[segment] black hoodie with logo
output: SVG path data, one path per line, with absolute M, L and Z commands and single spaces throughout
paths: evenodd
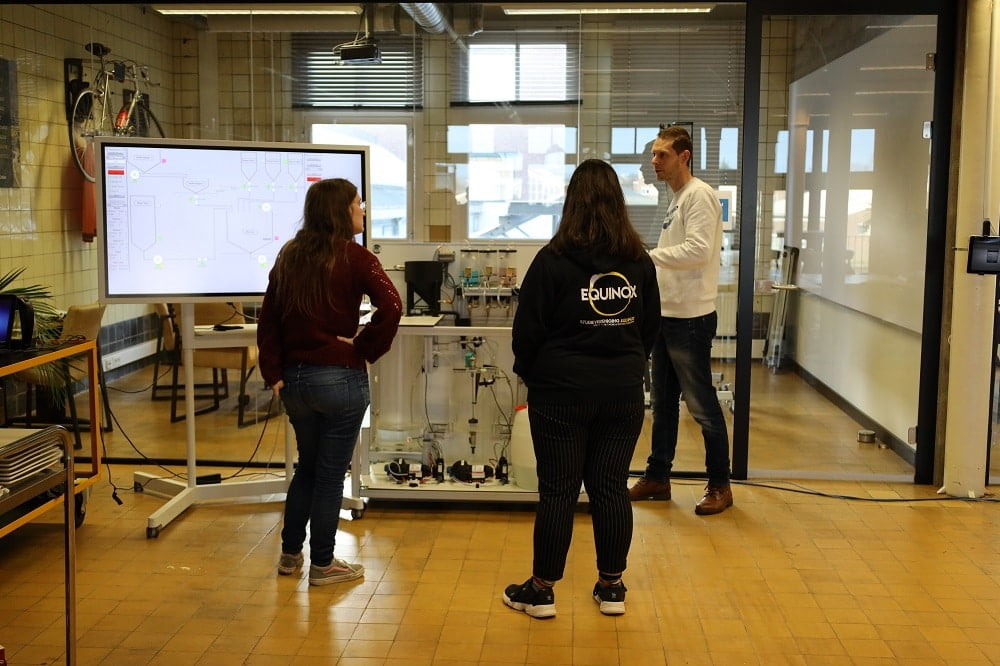
M 644 255 L 640 260 L 626 260 L 581 249 L 556 255 L 547 244 L 539 251 L 522 279 L 512 333 L 515 373 L 523 379 L 528 388 L 528 402 L 574 404 L 602 401 L 643 399 L 643 383 L 649 354 L 660 328 L 660 304 L 655 269 L 650 258 Z

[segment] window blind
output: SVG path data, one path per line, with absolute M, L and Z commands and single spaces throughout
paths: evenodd
M 745 29 L 743 21 L 684 21 L 674 25 L 653 27 L 636 24 L 619 26 L 612 49 L 611 102 L 611 123 L 614 128 L 657 128 L 661 124 L 693 124 L 694 168 L 695 174 L 714 185 L 724 182 L 739 182 L 731 170 L 723 179 L 719 164 L 719 148 L 723 128 L 741 128 L 743 99 Z M 702 155 L 701 136 L 703 129 L 707 140 L 707 154 Z M 636 154 L 643 148 L 639 144 Z
M 354 33 L 293 33 L 291 38 L 293 83 L 292 88 L 292 104 L 297 108 L 423 108 L 423 50 L 420 38 L 397 36 L 376 36 L 381 54 L 381 63 L 342 63 L 338 55 L 333 52 L 334 46 L 355 40 Z

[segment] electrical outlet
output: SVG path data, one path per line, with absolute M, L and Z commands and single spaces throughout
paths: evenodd
M 116 354 L 104 355 L 102 358 L 103 366 L 103 370 L 106 371 L 120 367 L 122 364 L 122 359 L 120 355 Z
M 430 423 L 430 432 L 434 434 L 443 434 L 447 432 L 448 423 Z

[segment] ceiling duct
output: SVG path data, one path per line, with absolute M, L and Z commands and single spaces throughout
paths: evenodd
M 447 33 L 455 37 L 454 31 L 446 18 L 438 7 L 436 3 L 398 3 L 401 8 L 405 11 L 413 18 L 414 22 L 428 32 L 435 34 Z

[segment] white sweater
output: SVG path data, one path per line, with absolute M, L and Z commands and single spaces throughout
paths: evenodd
M 657 247 L 649 252 L 656 268 L 660 297 L 661 317 L 694 318 L 714 312 L 721 259 L 722 231 L 721 205 L 713 188 L 700 179 L 693 177 L 682 188 L 674 193 L 664 220 Z

